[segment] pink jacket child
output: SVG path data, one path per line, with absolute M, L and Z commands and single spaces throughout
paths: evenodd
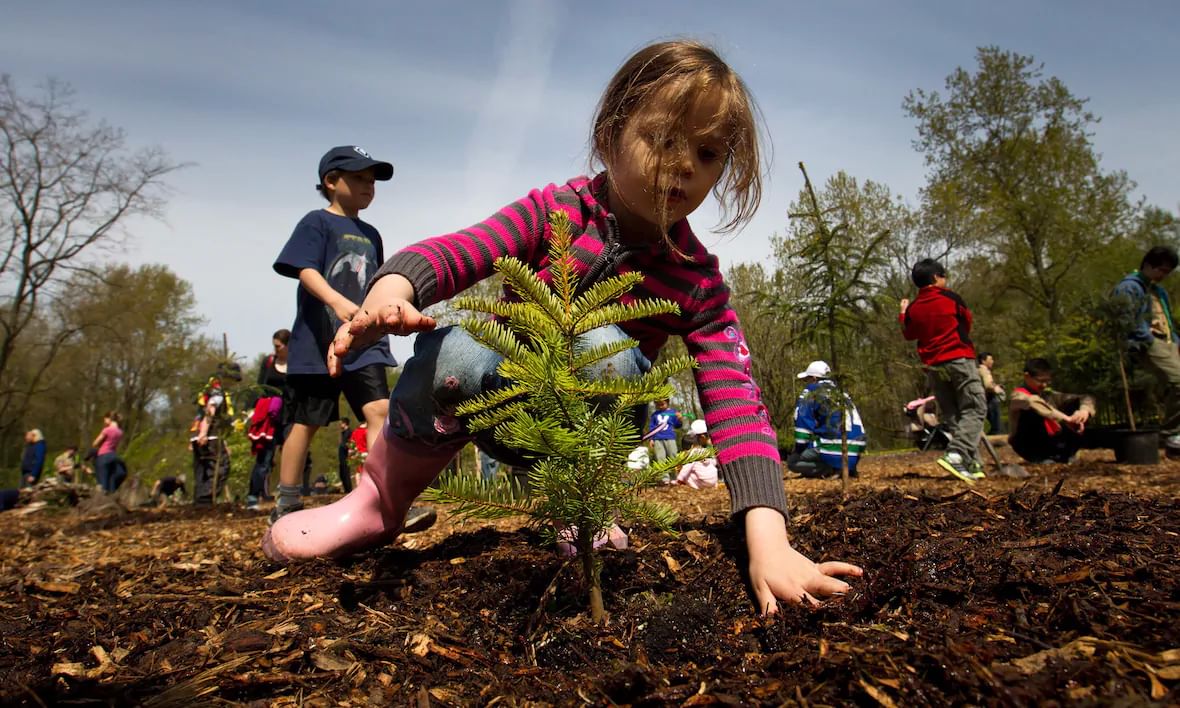
M 514 256 L 548 280 L 555 276 L 549 260 L 550 216 L 561 210 L 573 225 L 572 264 L 584 288 L 613 275 L 641 273 L 638 285 L 619 299 L 624 305 L 654 296 L 675 302 L 679 313 L 638 319 L 585 333 L 606 346 L 624 334 L 639 347 L 614 353 L 612 359 L 641 375 L 672 336 L 680 338 L 697 365 L 693 375 L 702 410 L 715 432 L 718 465 L 723 467 L 733 515 L 744 531 L 750 581 L 760 612 L 775 612 L 779 601 L 818 604 L 819 599 L 851 590 L 838 576 L 861 576 L 861 568 L 837 561 L 815 563 L 790 545 L 786 524 L 788 512 L 776 437 L 752 374 L 752 360 L 717 259 L 695 235 L 686 218 L 712 193 L 723 208 L 723 232 L 747 223 L 760 203 L 762 171 L 755 109 L 744 83 L 711 49 L 687 39 L 649 44 L 629 58 L 610 81 L 594 120 L 591 154 L 605 172 L 538 189 L 468 229 L 420 241 L 401 250 L 375 274 L 357 314 L 338 330 L 328 357 L 328 370 L 338 376 L 343 357 L 388 335 L 418 335 L 389 403 L 389 415 L 368 454 L 363 483 L 335 504 L 290 513 L 275 522 L 261 542 L 267 557 L 278 562 L 341 556 L 393 542 L 414 499 L 436 478 L 460 449 L 474 438 L 488 449 L 507 447 L 468 430 L 450 407 L 494 386 L 497 356 L 460 328 L 444 328 L 420 311 L 492 276 L 497 257 Z M 502 449 L 504 457 L 521 457 L 516 450 Z
M 686 464 L 682 466 L 676 479 L 676 484 L 687 485 L 694 489 L 711 488 L 718 486 L 719 478 L 716 457 L 705 457 Z M 697 437 L 691 449 L 705 449 L 709 444 L 707 428 L 704 419 L 697 419 L 692 422 L 690 432 Z

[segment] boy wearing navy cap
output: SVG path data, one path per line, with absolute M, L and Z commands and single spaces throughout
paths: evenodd
M 293 392 L 292 409 L 293 428 L 284 443 L 277 503 L 271 521 L 303 507 L 300 496 L 302 473 L 311 439 L 319 428 L 339 419 L 339 398 L 342 392 L 357 418 L 369 422 L 370 446 L 381 429 L 387 413 L 389 392 L 385 368 L 397 365 L 386 338 L 345 358 L 342 377 L 330 378 L 326 365 L 326 353 L 338 328 L 355 314 L 369 281 L 384 260 L 382 239 L 376 228 L 358 218 L 359 211 L 368 207 L 374 198 L 375 182 L 392 179 L 393 165 L 375 159 L 361 147 L 343 146 L 330 149 L 319 162 L 317 189 L 329 203 L 328 207 L 311 211 L 300 220 L 272 267 L 281 275 L 298 279 L 296 315 L 289 342 L 287 381 Z

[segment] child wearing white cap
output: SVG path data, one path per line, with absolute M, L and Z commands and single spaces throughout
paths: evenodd
M 716 457 L 702 457 L 682 466 L 674 483 L 689 486 L 694 489 L 710 488 L 718 486 L 719 478 Z M 704 419 L 699 418 L 692 421 L 690 429 L 693 440 L 690 451 L 699 449 L 704 450 L 709 447 L 709 442 L 707 426 Z
M 867 441 L 860 415 L 850 398 L 844 393 L 847 416 L 843 416 L 840 408 L 833 399 L 837 395 L 836 384 L 830 380 L 830 367 L 823 361 L 813 361 L 797 378 L 808 382 L 798 399 L 795 414 L 795 451 L 787 459 L 788 469 L 805 477 L 820 478 L 838 476 L 842 465 L 843 447 L 841 426 L 842 422 L 847 433 L 848 464 L 850 476 L 857 476 L 857 463 Z

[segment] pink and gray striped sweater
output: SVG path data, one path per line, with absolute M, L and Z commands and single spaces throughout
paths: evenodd
M 622 330 L 638 341 L 642 353 L 653 361 L 670 335 L 680 335 L 699 366 L 694 371 L 698 392 L 731 498 L 733 514 L 755 506 L 772 507 L 787 515 L 776 437 L 751 374 L 750 355 L 715 257 L 698 241 L 685 219 L 672 226 L 673 241 L 687 259 L 670 254 L 662 244 L 631 246 L 620 241 L 615 220 L 605 206 L 605 175 L 594 178 L 580 177 L 533 192 L 480 223 L 462 231 L 421 241 L 400 251 L 384 264 L 372 280 L 396 272 L 412 282 L 419 309 L 449 298 L 493 274 L 493 261 L 500 256 L 512 256 L 529 264 L 544 279 L 548 279 L 549 214 L 559 208 L 567 213 L 574 229 L 573 248 L 583 288 L 613 274 L 639 270 L 646 279 L 624 297 L 624 301 L 650 297 L 669 299 L 679 305 L 680 315 L 666 315 L 623 323 Z

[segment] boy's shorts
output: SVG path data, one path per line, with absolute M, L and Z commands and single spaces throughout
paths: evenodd
M 495 439 L 491 429 L 472 434 L 454 414 L 455 408 L 461 403 L 480 394 L 501 388 L 510 382 L 495 371 L 503 358 L 474 339 L 461 327 L 446 327 L 416 335 L 414 355 L 406 362 L 390 399 L 388 425 L 393 434 L 434 447 L 452 445 L 457 449 L 471 440 L 487 454 L 505 464 L 528 468 L 533 462 Z M 651 370 L 651 364 L 637 346 L 596 363 L 581 372 L 586 379 L 593 380 L 612 375 L 631 378 Z M 588 332 L 580 337 L 580 343 L 587 347 L 599 346 L 628 337 L 618 326 L 608 325 Z M 636 408 L 637 427 L 646 419 L 646 405 Z
M 338 378 L 333 378 L 327 374 L 292 374 L 287 376 L 287 382 L 292 391 L 292 423 L 322 427 L 339 419 L 339 399 L 342 392 L 357 419 L 363 420 L 363 406 L 373 401 L 385 400 L 390 395 L 386 375 L 386 367 L 381 364 L 373 364 L 354 371 L 346 371 Z

